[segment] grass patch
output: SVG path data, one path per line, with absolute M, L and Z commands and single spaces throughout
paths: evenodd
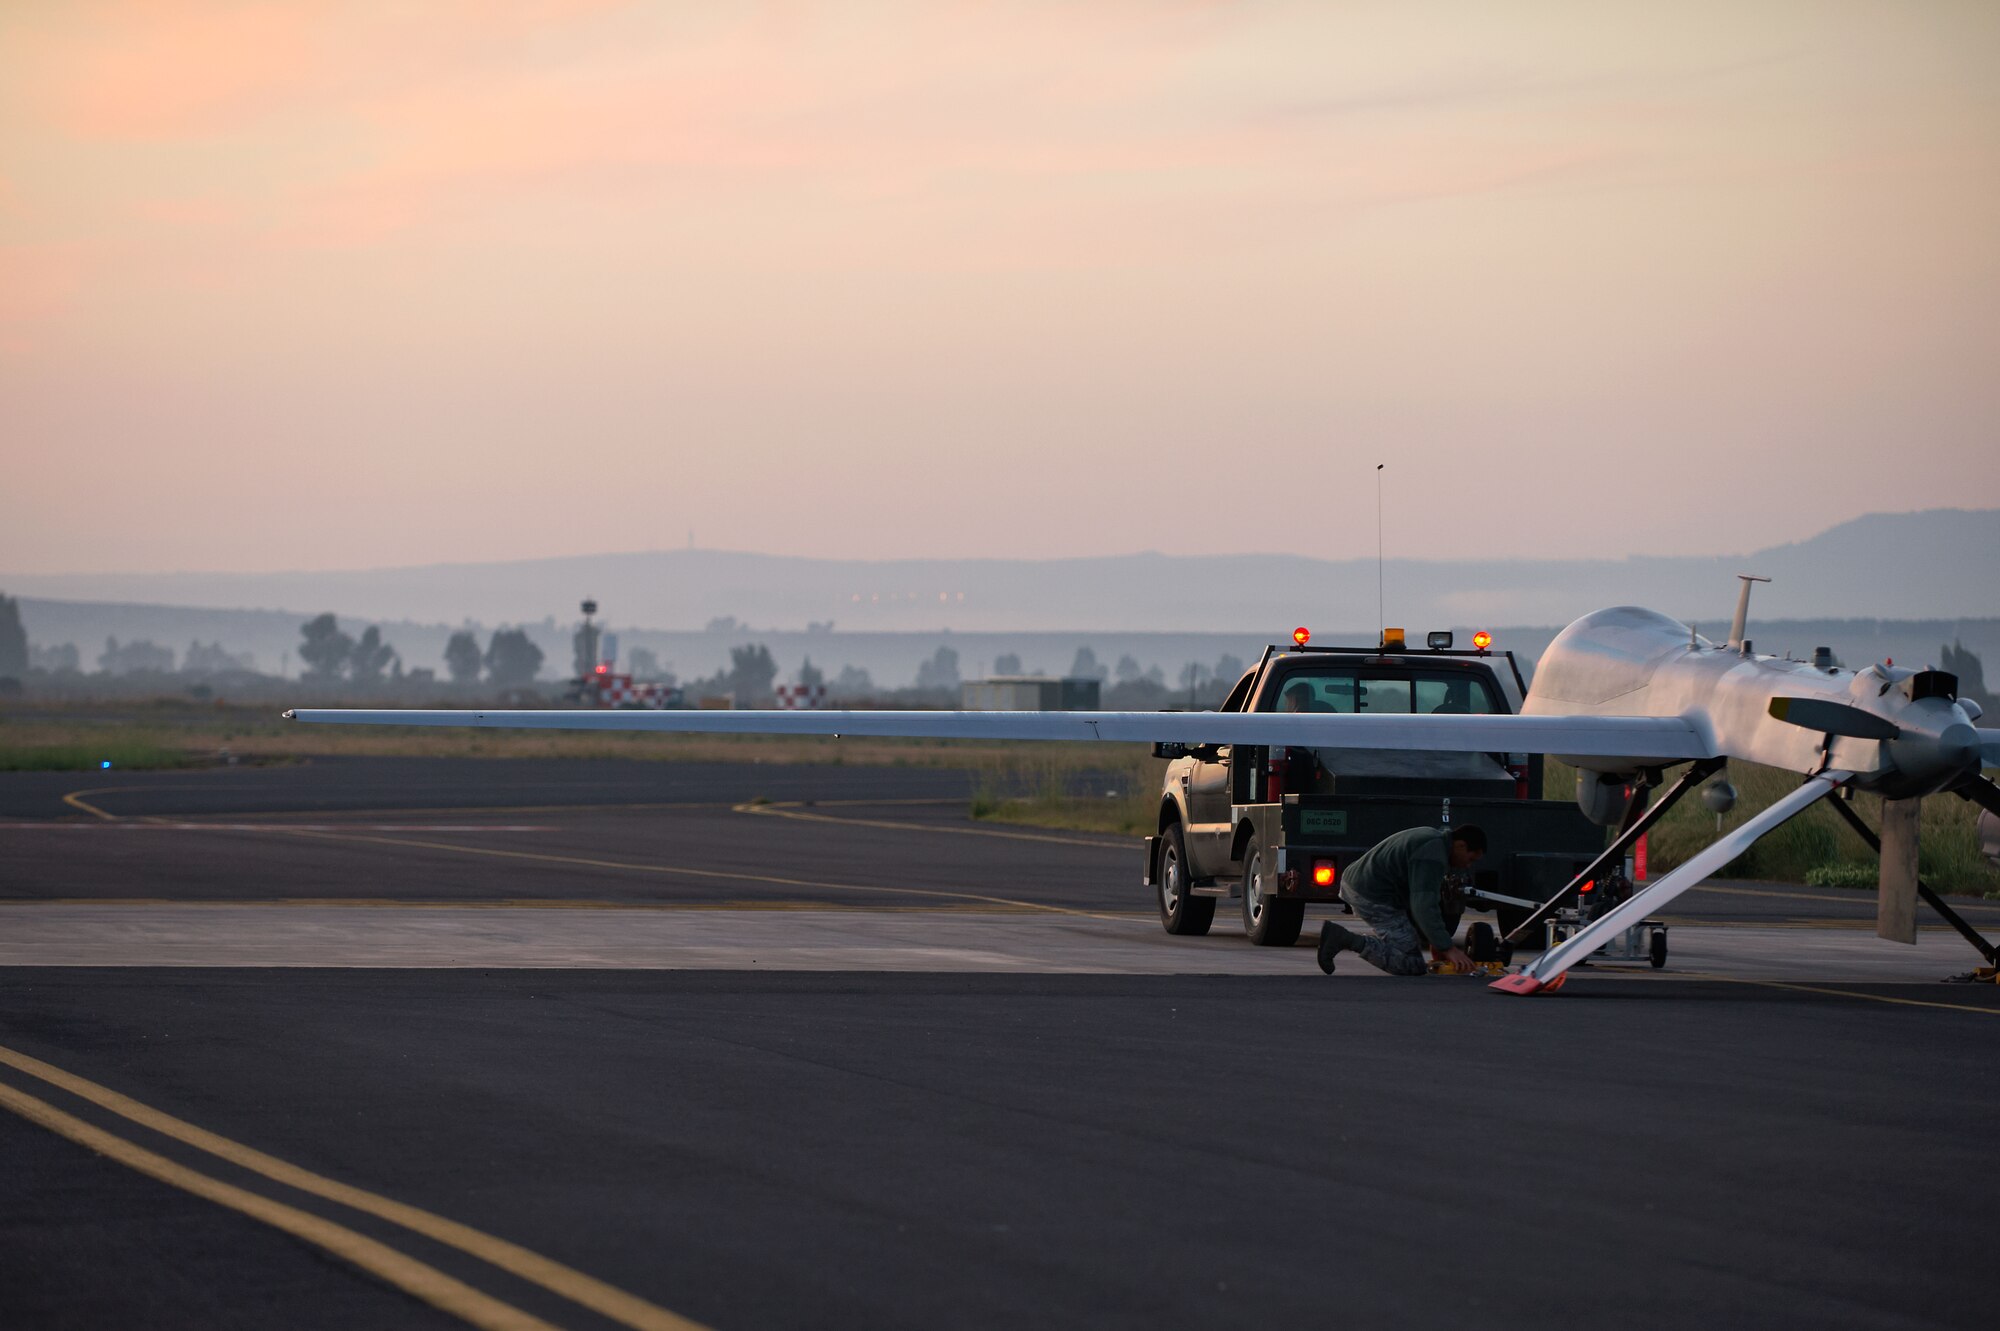
M 1805 881 L 1806 885 L 1820 887 L 1864 888 L 1872 890 L 1877 886 L 1878 874 L 1875 866 L 1863 864 L 1837 863 L 1818 865 L 1806 872 Z
M 1063 830 L 1141 836 L 1155 832 L 1165 761 L 1152 758 L 1148 750 L 1134 746 L 1089 746 L 1068 747 L 1064 752 L 1021 753 L 981 764 L 969 811 L 974 819 Z
M 134 758 L 150 749 L 156 766 L 200 763 L 224 750 L 241 759 L 264 762 L 338 756 L 446 757 L 512 759 L 618 759 L 648 761 L 919 767 L 962 770 L 1039 763 L 1038 751 L 1067 771 L 1104 764 L 1100 746 L 933 739 L 484 730 L 425 727 L 308 725 L 284 721 L 275 708 L 201 705 L 170 699 L 39 708 L 27 713 L 0 710 L 0 770 L 8 755 L 55 749 L 108 750 L 83 765 L 92 767 L 105 756 L 124 766 L 109 749 L 125 745 Z
M 201 765 L 205 760 L 199 753 L 147 741 L 108 736 L 91 743 L 15 743 L 10 736 L 0 736 L 0 771 L 100 771 L 108 761 L 112 770 L 153 770 Z

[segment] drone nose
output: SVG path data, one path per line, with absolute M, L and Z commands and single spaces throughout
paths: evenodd
M 1948 765 L 1959 766 L 1976 760 L 1980 753 L 1979 734 L 1973 726 L 1963 722 L 1955 722 L 1945 727 L 1938 740 L 1940 755 Z

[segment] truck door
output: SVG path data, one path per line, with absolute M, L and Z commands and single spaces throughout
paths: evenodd
M 1207 877 L 1224 874 L 1227 870 L 1231 817 L 1229 777 L 1232 746 L 1220 746 L 1203 752 L 1190 776 L 1188 791 L 1189 820 L 1188 849 L 1197 875 Z
M 1234 748 L 1224 745 L 1198 751 L 1196 764 L 1189 778 L 1187 848 L 1196 876 L 1211 877 L 1227 874 L 1232 812 L 1231 776 Z M 1218 710 L 1227 713 L 1244 711 L 1262 667 L 1253 667 L 1241 676 Z

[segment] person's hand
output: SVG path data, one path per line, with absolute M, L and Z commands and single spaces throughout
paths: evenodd
M 1442 960 L 1450 966 L 1454 973 L 1470 973 L 1474 968 L 1474 962 L 1464 950 L 1457 946 L 1453 946 L 1444 952 Z

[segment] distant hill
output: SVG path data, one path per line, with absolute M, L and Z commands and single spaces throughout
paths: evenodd
M 330 572 L 0 575 L 0 590 L 53 602 L 108 602 L 222 609 L 270 607 L 300 616 L 327 609 L 358 620 L 429 624 L 573 622 L 582 597 L 595 596 L 613 624 L 688 631 L 725 617 L 764 629 L 802 630 L 812 622 L 858 632 L 1149 632 L 1272 635 L 1296 623 L 1374 629 L 1377 569 L 1371 560 L 1328 561 L 1287 555 L 1188 556 L 1151 552 L 1109 558 L 841 561 L 704 550 L 673 550 L 505 562 Z M 1548 544 L 1577 552 L 1565 559 L 1469 561 L 1389 560 L 1385 570 L 1388 620 L 1416 631 L 1449 625 L 1560 624 L 1602 605 L 1639 602 L 1716 629 L 1726 628 L 1739 572 L 1757 572 L 1776 580 L 1756 595 L 1759 619 L 1955 620 L 2000 615 L 2000 510 L 1935 510 L 1862 516 L 1801 543 L 1711 556 L 1590 559 L 1596 531 L 1615 532 L 1616 513 L 1580 518 L 1573 532 L 1548 532 Z M 1420 530 L 1394 535 L 1391 548 L 1421 548 Z

